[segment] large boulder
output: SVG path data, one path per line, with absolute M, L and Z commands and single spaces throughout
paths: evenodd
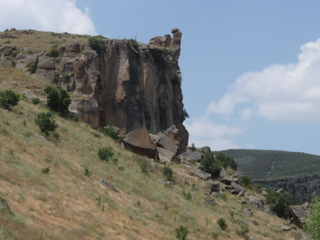
M 295 206 L 290 206 L 291 211 L 292 215 L 293 221 L 294 224 L 301 228 L 303 227 L 303 221 L 306 217 L 309 211 L 308 207 L 308 203 L 306 203 L 301 205 Z
M 199 169 L 194 169 L 192 170 L 191 171 L 191 175 L 194 175 L 198 177 L 203 180 L 207 180 L 211 179 L 212 175 L 211 177 L 211 174 L 204 172 Z
M 196 151 L 192 151 L 189 149 L 187 149 L 187 150 L 183 152 L 183 153 L 179 155 L 181 162 L 189 162 L 191 160 L 200 161 L 203 157 L 203 156 L 200 152 Z
M 125 135 L 125 137 L 123 140 L 125 148 L 137 154 L 149 157 L 149 158 L 158 159 L 157 147 L 156 146 L 151 140 L 148 132 L 146 128 L 144 126 L 140 128 L 132 131 Z
M 169 137 L 165 136 L 161 136 L 159 140 L 158 140 L 156 144 L 157 144 L 157 146 L 171 152 L 175 155 L 177 152 L 178 148 L 175 144 Z

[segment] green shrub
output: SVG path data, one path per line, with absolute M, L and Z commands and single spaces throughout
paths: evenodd
M 91 174 L 88 169 L 89 168 L 85 168 L 85 176 L 90 176 Z
M 182 194 L 183 192 L 183 197 L 187 200 L 191 200 L 192 198 L 191 194 L 192 193 L 183 191 Z
M 187 238 L 187 236 L 189 232 L 187 227 L 180 226 L 180 227 L 175 229 L 176 234 L 176 238 L 179 240 L 186 240 Z
M 51 51 L 46 54 L 49 58 L 50 57 L 55 58 L 59 56 L 59 52 L 57 48 L 57 46 L 56 48 L 55 46 L 51 48 Z
M 16 67 L 16 63 L 13 59 L 12 61 L 11 59 L 10 64 L 11 62 L 10 66 L 14 68 Z
M 138 50 L 139 46 L 139 44 L 136 39 L 130 39 L 128 40 L 130 45 L 137 50 Z
M 193 144 L 192 142 L 191 147 L 188 148 L 192 151 L 196 151 L 197 150 L 194 143 Z
M 50 168 L 48 167 L 42 169 L 42 173 L 48 174 L 50 172 Z
M 172 181 L 173 175 L 173 170 L 168 166 L 166 166 L 162 168 L 162 171 L 163 175 L 167 180 L 168 181 Z
M 201 161 L 200 169 L 204 171 L 205 172 L 210 173 L 213 178 L 218 177 L 219 177 L 221 168 L 219 162 L 217 162 L 212 154 L 213 153 L 206 153 L 204 158 Z
M 32 98 L 31 101 L 34 105 L 36 105 L 40 103 L 40 99 L 38 98 Z
M 217 223 L 220 227 L 222 230 L 226 230 L 228 225 L 227 224 L 226 222 L 223 218 L 219 218 L 217 221 Z
M 312 199 L 312 201 L 309 206 L 309 211 L 307 216 L 303 223 L 303 228 L 306 234 L 312 239 L 316 240 L 320 240 L 320 197 L 318 196 L 314 196 Z
M 143 173 L 147 175 L 149 171 L 148 172 L 149 168 L 149 167 L 147 163 L 146 162 L 142 162 L 141 164 L 140 162 L 140 168 L 142 172 Z
M 35 120 L 35 124 L 39 126 L 41 132 L 45 134 L 46 135 L 48 135 L 56 129 L 58 125 L 55 122 L 55 120 L 53 115 L 51 112 L 45 113 L 43 112 L 38 114 Z
M 189 118 L 189 114 L 187 112 L 185 108 L 183 110 L 183 118 L 185 119 Z
M 108 136 L 118 142 L 121 142 L 122 140 L 121 136 L 120 138 L 119 135 L 114 129 L 115 128 L 109 127 L 107 128 L 99 128 L 99 131 L 103 133 L 104 135 Z
M 270 210 L 276 214 L 277 216 L 282 217 L 284 218 L 289 216 L 290 212 L 290 210 L 289 206 L 292 202 L 292 201 L 291 197 L 286 196 L 283 194 L 270 189 L 267 189 L 267 193 L 266 202 L 270 207 Z
M 112 147 L 102 147 L 104 148 L 100 148 L 98 152 L 98 154 L 99 158 L 103 161 L 107 161 L 111 160 L 111 159 L 114 154 L 111 148 Z
M 6 90 L 1 92 L 0 93 L 0 107 L 4 108 L 5 109 L 10 110 L 12 107 L 17 105 L 20 99 L 19 100 L 19 95 L 14 93 L 12 90 Z
M 36 72 L 37 68 L 37 64 L 35 63 L 34 63 L 30 65 L 29 67 L 29 71 L 32 75 L 33 74 Z
M 100 35 L 98 36 L 90 37 L 88 40 L 90 47 L 94 50 L 99 54 L 100 53 L 104 50 L 105 46 L 104 45 L 104 39 L 106 39 L 102 36 Z
M 68 108 L 71 102 L 70 96 L 69 95 L 64 89 L 60 88 L 56 88 L 52 86 L 47 86 L 44 90 L 47 94 L 47 104 L 49 108 L 53 111 L 58 113 L 61 115 L 65 115 L 69 112 Z
M 240 183 L 245 186 L 248 187 L 252 185 L 252 178 L 249 176 L 244 175 L 240 177 Z
M 237 170 L 237 164 L 234 160 L 233 158 L 226 156 L 222 153 L 220 153 L 216 155 L 216 159 L 219 163 L 221 165 L 224 167 L 230 166 L 231 167 L 235 170 Z

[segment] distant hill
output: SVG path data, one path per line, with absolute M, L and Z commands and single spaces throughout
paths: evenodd
M 254 180 L 263 179 L 289 178 L 294 177 L 314 175 L 320 175 L 320 156 L 298 152 L 277 151 L 271 150 L 257 150 L 235 149 L 230 149 L 213 153 L 217 153 L 221 152 L 227 156 L 232 157 L 238 164 L 238 169 L 246 175 L 251 176 Z

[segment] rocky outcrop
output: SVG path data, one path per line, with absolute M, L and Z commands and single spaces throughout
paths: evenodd
M 188 133 L 183 124 L 184 119 L 181 86 L 181 74 L 178 63 L 182 33 L 177 29 L 172 29 L 173 36 L 168 35 L 151 39 L 148 45 L 140 43 L 135 47 L 130 40 L 104 39 L 104 50 L 98 54 L 87 46 L 80 46 L 74 43 L 58 49 L 62 57 L 60 65 L 60 76 L 67 74 L 71 75 L 67 89 L 84 97 L 77 109 L 80 119 L 95 128 L 109 125 L 116 126 L 129 132 L 144 126 L 152 132 L 164 131 L 173 125 L 177 128 L 175 133 L 169 134 L 169 138 L 173 138 L 179 147 L 178 152 L 182 151 L 188 144 Z M 81 56 L 77 55 L 80 49 L 84 49 Z
M 306 176 L 295 178 L 287 178 L 272 180 L 265 180 L 255 181 L 255 183 L 258 183 L 265 187 L 270 187 L 276 191 L 279 191 L 281 188 L 281 192 L 288 196 L 292 197 L 294 204 L 300 204 L 306 202 L 311 202 L 312 195 L 320 195 L 320 176 L 316 175 Z

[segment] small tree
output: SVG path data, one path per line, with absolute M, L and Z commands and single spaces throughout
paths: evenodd
M 45 113 L 43 112 L 38 114 L 35 120 L 35 124 L 39 126 L 41 132 L 45 134 L 46 135 L 48 135 L 56 129 L 58 125 L 55 122 L 55 120 L 53 115 L 51 112 Z
M 205 172 L 210 173 L 212 177 L 219 177 L 221 168 L 219 163 L 217 162 L 212 154 L 213 153 L 206 153 L 204 158 L 201 161 L 200 169 L 201 169 Z
M 245 186 L 248 187 L 252 185 L 252 178 L 249 176 L 244 175 L 240 177 L 240 183 Z
M 222 230 L 226 230 L 228 225 L 227 224 L 225 220 L 226 219 L 220 218 L 217 220 L 217 223 L 220 227 Z
M 283 194 L 270 189 L 267 189 L 267 193 L 266 202 L 270 207 L 270 210 L 275 213 L 280 217 L 288 217 L 290 212 L 289 206 L 292 202 L 292 201 L 291 197 L 286 196 Z
M 69 95 L 64 89 L 60 88 L 56 88 L 52 86 L 47 86 L 44 90 L 47 94 L 47 102 L 48 106 L 51 110 L 60 114 L 61 115 L 65 115 L 69 112 L 68 109 L 69 106 L 71 102 L 70 96 Z
M 104 39 L 106 39 L 102 36 L 100 35 L 98 36 L 90 37 L 88 40 L 90 47 L 98 53 L 98 54 L 102 52 L 104 48 Z
M 216 158 L 220 165 L 222 165 L 224 167 L 230 166 L 235 170 L 237 170 L 237 164 L 234 160 L 233 158 L 226 156 L 222 153 L 220 153 L 216 155 Z
M 6 90 L 1 92 L 0 93 L 0 107 L 10 110 L 12 107 L 17 105 L 19 101 L 20 100 L 18 95 L 16 94 L 11 90 Z
M 310 205 L 309 206 L 309 211 L 307 216 L 304 222 L 303 228 L 306 234 L 312 239 L 316 240 L 320 240 L 320 197 L 318 196 L 314 196 Z

